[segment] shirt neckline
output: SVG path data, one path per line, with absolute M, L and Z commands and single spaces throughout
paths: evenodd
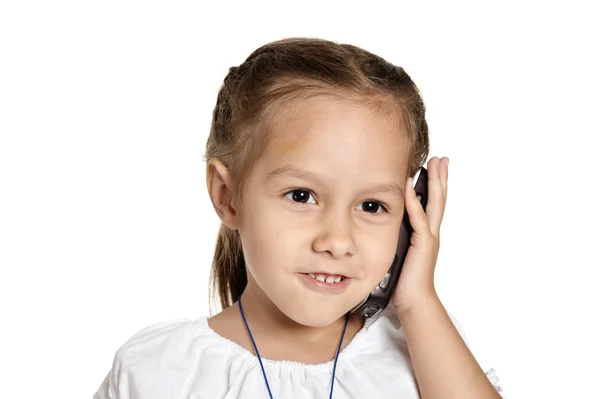
M 326 362 L 311 364 L 288 360 L 277 360 L 266 358 L 261 355 L 261 359 L 265 368 L 270 367 L 279 369 L 284 368 L 288 369 L 321 370 L 325 369 L 330 370 L 334 363 L 334 359 Z M 235 354 L 240 356 L 246 360 L 258 364 L 258 357 L 248 350 L 240 345 L 226 338 L 219 334 L 210 327 L 208 323 L 208 317 L 203 317 L 200 321 L 202 328 L 211 336 L 222 343 Z M 386 309 L 374 317 L 367 319 L 361 329 L 355 335 L 352 339 L 340 352 L 338 362 L 344 359 L 352 358 L 355 355 L 365 338 L 367 331 L 375 321 L 381 317 L 385 313 Z

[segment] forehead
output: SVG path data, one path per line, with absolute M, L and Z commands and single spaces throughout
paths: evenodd
M 400 110 L 396 112 L 386 112 L 356 101 L 332 96 L 322 95 L 289 104 L 273 121 L 268 132 L 269 144 L 259 162 L 261 169 L 270 169 L 280 167 L 284 164 L 290 164 L 325 174 L 354 174 L 361 173 L 374 174 L 384 177 L 405 177 L 408 169 L 409 139 Z

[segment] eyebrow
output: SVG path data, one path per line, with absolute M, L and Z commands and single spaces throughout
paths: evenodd
M 325 185 L 321 179 L 316 174 L 312 172 L 296 168 L 291 165 L 287 165 L 282 167 L 275 169 L 268 174 L 266 178 L 268 180 L 273 180 L 282 177 L 295 177 L 309 181 L 317 184 L 323 186 Z M 384 183 L 380 184 L 377 184 L 370 187 L 366 191 L 380 193 L 390 193 L 394 195 L 402 201 L 404 201 L 404 190 L 399 184 L 391 183 Z

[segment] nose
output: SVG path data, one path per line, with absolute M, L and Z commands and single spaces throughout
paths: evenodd
M 353 255 L 356 251 L 356 246 L 352 234 L 352 222 L 349 215 L 342 215 L 341 212 L 337 214 L 330 212 L 322 217 L 318 233 L 313 241 L 313 251 L 321 253 L 327 253 L 333 258 L 338 259 L 348 255 Z

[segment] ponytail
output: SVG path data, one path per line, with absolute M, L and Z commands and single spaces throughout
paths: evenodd
M 245 263 L 241 242 L 238 232 L 222 224 L 219 231 L 215 250 L 211 272 L 212 298 L 216 292 L 222 309 L 229 307 L 239 299 L 247 284 L 247 279 Z

